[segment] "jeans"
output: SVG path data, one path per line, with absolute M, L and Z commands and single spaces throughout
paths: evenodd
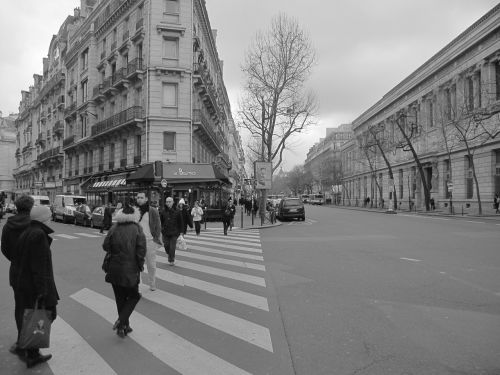
M 225 220 L 223 221 L 224 235 L 228 235 L 227 234 L 228 227 L 230 227 L 230 220 Z
M 111 284 L 115 295 L 115 299 L 117 307 L 118 315 L 120 322 L 119 329 L 129 325 L 129 318 L 136 306 L 141 297 L 141 295 L 138 290 L 138 285 L 131 287 L 125 287 L 114 284 Z
M 147 284 L 151 287 L 156 288 L 156 251 L 159 246 L 152 240 L 147 240 L 146 249 L 146 254 L 145 261 L 147 269 L 147 274 L 143 273 L 141 274 L 143 283 Z
M 194 221 L 195 231 L 198 236 L 200 234 L 201 226 L 201 221 Z
M 173 262 L 175 260 L 175 256 L 176 244 L 178 236 L 173 235 L 175 236 L 164 236 L 164 245 L 165 251 L 168 256 L 168 260 L 169 262 Z

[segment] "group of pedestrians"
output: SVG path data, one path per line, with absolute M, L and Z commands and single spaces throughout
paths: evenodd
M 111 284 L 115 299 L 118 317 L 112 327 L 119 337 L 123 338 L 133 331 L 129 319 L 141 297 L 139 286 L 141 279 L 153 292 L 156 288 L 156 251 L 163 246 L 168 258 L 169 265 L 174 266 L 177 241 L 180 236 L 186 234 L 188 227 L 195 228 L 196 235 L 200 234 L 204 211 L 199 202 L 195 202 L 191 210 L 181 198 L 176 208 L 172 197 L 166 197 L 164 208 L 160 210 L 149 203 L 146 190 L 137 193 L 135 200 L 124 201 L 123 206 L 116 208 L 115 222 L 112 226 L 112 207 L 107 203 L 104 212 L 104 223 L 102 231 L 107 230 L 102 246 L 106 254 L 103 266 L 106 282 Z M 54 232 L 48 225 L 51 218 L 50 208 L 43 206 L 34 206 L 33 198 L 27 195 L 22 195 L 15 202 L 18 214 L 9 217 L 2 231 L 1 251 L 10 262 L 9 281 L 14 293 L 14 312 L 18 336 L 10 351 L 24 360 L 29 368 L 49 360 L 52 354 L 43 355 L 38 348 L 23 348 L 18 345 L 23 322 L 24 309 L 32 309 L 36 304 L 41 305 L 50 312 L 52 322 L 56 319 L 59 297 L 54 279 L 51 249 L 52 239 L 49 235 Z M 233 227 L 235 207 L 230 197 L 224 210 L 224 234 Z

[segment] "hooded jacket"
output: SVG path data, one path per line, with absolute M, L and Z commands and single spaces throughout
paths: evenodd
M 111 253 L 111 257 L 108 271 L 105 278 L 105 282 L 125 287 L 135 287 L 139 282 L 139 273 L 143 270 L 146 251 L 146 239 L 143 231 L 141 227 L 138 223 L 140 215 L 137 210 L 130 214 L 125 214 L 121 210 L 115 216 L 116 222 L 109 231 L 104 239 L 103 246 L 104 251 Z
M 8 218 L 6 223 L 3 228 L 1 238 L 1 252 L 11 263 L 9 273 L 9 282 L 12 287 L 14 286 L 14 281 L 17 279 L 19 270 L 19 260 L 16 253 L 17 251 L 16 246 L 19 238 L 22 232 L 29 227 L 31 220 L 29 214 L 22 214 L 20 213 Z
M 19 294 L 24 308 L 32 308 L 38 296 L 42 296 L 42 301 L 46 308 L 50 308 L 57 305 L 59 297 L 55 283 L 53 271 L 52 256 L 50 248 L 53 239 L 48 235 L 55 232 L 46 225 L 36 220 L 31 220 L 31 222 L 26 230 L 21 234 L 17 248 L 17 252 L 16 257 L 19 261 L 18 275 L 13 281 L 13 287 Z

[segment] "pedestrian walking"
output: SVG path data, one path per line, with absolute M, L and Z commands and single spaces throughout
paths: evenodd
M 231 224 L 232 208 L 235 205 L 232 205 L 232 199 L 230 196 L 224 208 L 223 215 L 222 219 L 224 235 L 228 236 L 227 235 L 228 228 L 229 228 Z
M 435 209 L 435 201 L 433 197 L 431 197 L 430 200 L 430 207 L 433 212 Z
M 169 265 L 173 267 L 175 260 L 175 256 L 176 244 L 178 236 L 182 233 L 183 228 L 183 224 L 180 212 L 176 210 L 173 204 L 173 197 L 166 197 L 166 204 L 164 208 L 160 213 L 161 229 L 164 247 L 168 258 Z
M 499 210 L 500 202 L 500 196 L 498 192 L 495 195 L 494 200 L 494 204 L 495 212 L 496 214 L 500 212 Z
M 13 290 L 14 296 L 14 313 L 18 336 L 15 343 L 10 347 L 9 351 L 14 354 L 20 355 L 24 355 L 26 352 L 18 347 L 19 334 L 21 330 L 23 311 L 21 304 L 20 296 L 15 287 L 19 274 L 20 260 L 17 247 L 20 235 L 29 227 L 31 221 L 30 214 L 32 208 L 34 204 L 33 198 L 27 195 L 20 195 L 14 203 L 17 211 L 17 214 L 8 218 L 2 230 L 1 241 L 1 253 L 10 261 L 9 278 L 9 283 Z
M 196 235 L 199 236 L 201 228 L 201 221 L 204 213 L 198 202 L 199 201 L 195 201 L 194 206 L 191 211 L 192 220 L 193 220 L 195 228 Z
M 116 330 L 117 335 L 123 338 L 132 331 L 129 320 L 130 317 L 141 297 L 138 289 L 139 285 L 139 274 L 143 270 L 146 251 L 146 238 L 139 222 L 140 215 L 139 210 L 133 208 L 127 201 L 116 215 L 116 225 L 113 225 L 106 235 L 102 246 L 104 250 L 109 256 L 109 264 L 106 273 L 105 281 L 111 283 L 115 297 L 118 315 L 118 318 L 114 324 L 112 329 Z
M 139 223 L 143 230 L 146 240 L 146 264 L 148 272 L 147 275 L 143 273 L 143 281 L 149 285 L 151 291 L 156 290 L 156 251 L 159 246 L 163 246 L 160 238 L 161 234 L 161 226 L 159 213 L 156 209 L 150 206 L 145 191 L 137 192 L 136 201 L 139 209 L 140 215 Z
M 102 225 L 100 231 L 100 233 L 104 233 L 104 230 L 109 230 L 112 224 L 112 210 L 110 202 L 108 200 L 108 202 L 105 206 L 103 216 L 103 220 Z
M 185 202 L 183 198 L 181 198 L 178 203 L 178 209 L 181 215 L 182 223 L 182 229 L 181 233 L 186 236 L 187 231 L 187 227 L 193 228 L 193 221 L 188 207 Z
M 50 320 L 55 321 L 57 314 L 56 306 L 58 303 L 59 297 L 55 283 L 53 271 L 52 256 L 50 246 L 53 239 L 48 235 L 54 232 L 48 225 L 50 223 L 52 215 L 50 209 L 46 206 L 41 205 L 33 207 L 30 213 L 31 223 L 20 236 L 17 245 L 17 255 L 19 262 L 19 273 L 14 283 L 21 314 L 27 309 L 33 309 L 37 304 L 50 312 Z M 27 348 L 24 353 L 28 369 L 53 358 L 51 354 L 42 355 L 38 348 Z M 22 315 L 17 319 L 24 319 Z
M 232 197 L 229 197 L 228 201 L 229 203 L 231 213 L 230 216 L 230 224 L 229 229 L 231 232 L 234 225 L 234 219 L 236 211 L 236 206 L 234 205 Z

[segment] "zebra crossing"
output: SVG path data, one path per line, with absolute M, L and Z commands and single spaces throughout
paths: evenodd
M 136 374 L 114 364 L 113 358 L 108 358 L 102 342 L 123 346 L 139 346 L 142 358 L 146 363 L 152 358 L 167 367 L 161 373 L 202 374 L 254 374 L 285 373 L 276 370 L 281 368 L 282 354 L 276 353 L 276 335 L 276 315 L 269 302 L 266 279 L 266 269 L 258 231 L 234 229 L 224 237 L 222 230 L 207 231 L 198 236 L 191 232 L 186 235 L 187 251 L 176 251 L 175 267 L 169 266 L 163 248 L 157 249 L 157 289 L 151 292 L 146 284 L 140 284 L 142 298 L 131 317 L 131 326 L 135 329 L 123 340 L 114 335 L 110 328 L 116 319 L 116 306 L 111 294 L 104 294 L 89 287 L 84 287 L 69 296 L 76 310 L 86 310 L 85 317 L 99 326 L 105 324 L 109 327 L 109 331 L 99 332 L 103 337 L 92 335 L 72 325 L 72 319 L 61 313 L 53 324 L 50 352 L 56 354 L 47 364 L 54 375 L 91 374 Z M 103 237 L 92 233 L 75 233 L 70 235 L 54 234 L 58 238 L 72 240 L 76 238 Z M 145 375 L 150 373 L 146 366 L 140 373 Z

